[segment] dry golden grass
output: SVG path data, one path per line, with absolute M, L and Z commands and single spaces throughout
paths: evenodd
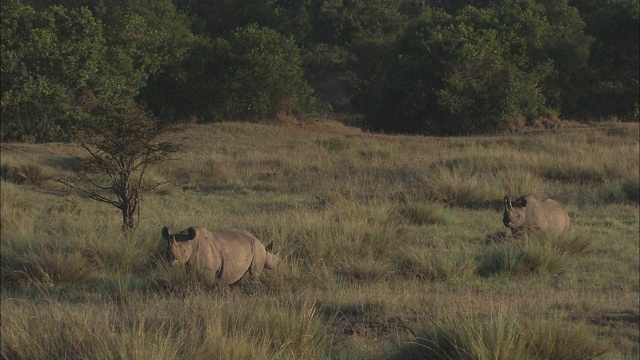
M 580 349 L 579 358 L 602 353 L 602 358 L 632 358 L 638 356 L 639 227 L 638 174 L 640 167 L 638 123 L 548 130 L 531 130 L 497 136 L 446 138 L 369 134 L 331 121 L 278 126 L 232 123 L 184 127 L 167 136 L 180 142 L 182 150 L 174 160 L 150 169 L 150 180 L 168 181 L 168 186 L 142 197 L 140 225 L 131 237 L 121 235 L 117 210 L 72 194 L 53 181 L 21 183 L 3 175 L 1 196 L 2 356 L 6 358 L 52 359 L 85 358 L 125 359 L 148 358 L 166 359 L 199 357 L 251 359 L 347 358 L 352 359 L 415 358 L 420 355 L 459 358 L 446 344 L 455 338 L 478 358 L 491 357 L 493 349 L 510 358 L 564 358 L 570 349 Z M 230 288 L 205 286 L 195 275 L 165 265 L 160 229 L 165 225 L 177 230 L 200 224 L 214 231 L 230 227 L 245 227 L 266 243 L 273 241 L 283 260 L 279 268 Z M 572 230 L 564 237 L 515 242 L 498 235 L 507 230 L 501 223 L 501 200 L 504 195 L 518 196 L 526 193 L 559 199 L 572 218 Z M 72 176 L 65 161 L 76 148 L 57 144 L 36 145 L 2 144 L 3 163 L 16 167 L 31 165 L 45 170 L 55 177 Z M 438 344 L 442 351 L 422 353 L 414 344 Z

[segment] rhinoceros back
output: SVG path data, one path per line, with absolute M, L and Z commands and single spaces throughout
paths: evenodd
M 570 224 L 570 220 L 568 215 L 565 209 L 556 201 L 552 199 L 547 199 L 541 203 L 546 219 L 547 227 L 546 232 L 552 235 L 560 235 L 566 232 L 569 228 Z
M 219 232 L 212 233 L 212 243 L 220 255 L 222 262 L 221 266 L 217 274 L 217 282 L 224 285 L 232 284 L 240 280 L 249 270 L 253 261 L 254 255 L 254 247 L 255 237 L 245 230 L 237 229 L 230 229 Z
M 568 215 L 562 206 L 556 201 L 552 199 L 547 199 L 541 202 L 532 196 L 526 196 L 527 205 L 526 206 L 526 223 L 525 227 L 530 230 L 536 231 L 552 235 L 560 235 L 567 231 L 569 226 L 569 219 Z

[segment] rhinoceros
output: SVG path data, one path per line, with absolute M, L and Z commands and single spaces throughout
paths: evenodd
M 172 234 L 167 227 L 163 227 L 162 236 L 168 243 L 167 256 L 172 266 L 186 265 L 194 268 L 203 274 L 210 283 L 229 285 L 236 283 L 248 274 L 258 278 L 264 268 L 272 269 L 276 267 L 279 262 L 279 257 L 271 252 L 273 242 L 266 246 L 248 231 L 234 228 L 216 232 L 212 232 L 203 227 L 191 227 L 176 234 Z
M 527 195 L 519 198 L 512 203 L 507 195 L 504 199 L 504 209 L 503 222 L 505 226 L 511 228 L 513 234 L 519 234 L 531 232 L 556 236 L 563 234 L 569 229 L 570 224 L 570 220 L 568 215 L 564 208 L 556 201 L 552 199 L 547 199 L 543 201 L 539 201 L 533 195 Z

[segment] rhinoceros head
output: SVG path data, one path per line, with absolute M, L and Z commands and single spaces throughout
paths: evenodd
M 192 255 L 194 246 L 194 240 L 196 237 L 196 230 L 192 227 L 188 228 L 188 229 L 177 234 L 171 234 L 167 227 L 163 227 L 162 231 L 162 235 L 165 240 L 167 240 L 168 245 L 166 254 L 169 262 L 172 266 L 177 266 L 182 265 L 188 262 Z
M 527 202 L 524 197 L 520 198 L 515 202 L 511 202 L 508 196 L 505 196 L 504 201 L 504 207 L 503 222 L 505 226 L 513 229 L 521 227 L 525 221 L 525 214 Z

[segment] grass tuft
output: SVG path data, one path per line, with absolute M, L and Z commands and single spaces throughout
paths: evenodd
M 465 278 L 473 275 L 476 267 L 472 257 L 461 248 L 429 247 L 416 248 L 407 246 L 396 255 L 396 261 L 399 271 L 404 277 L 422 279 L 434 281 L 442 281 L 454 278 Z
M 594 359 L 609 353 L 609 347 L 594 336 L 584 323 L 575 324 L 563 320 L 557 315 L 550 319 L 542 319 L 522 322 L 517 315 L 505 310 L 487 316 L 474 314 L 468 311 L 433 320 L 429 328 L 418 332 L 416 340 L 401 347 L 392 359 L 457 359 L 482 360 L 486 359 L 543 360 L 578 359 Z
M 501 243 L 507 241 L 513 240 L 513 235 L 511 232 L 503 231 L 499 231 L 492 233 L 488 234 L 485 238 L 485 243 L 488 244 Z
M 438 201 L 452 205 L 464 207 L 478 208 L 486 205 L 487 200 L 495 196 L 488 196 L 485 185 L 479 178 L 470 176 L 464 176 L 459 172 L 450 170 L 443 166 L 436 166 L 424 179 L 429 189 L 430 197 Z
M 442 207 L 433 203 L 424 203 L 420 204 L 415 204 L 405 205 L 399 208 L 397 211 L 401 218 L 405 219 L 410 223 L 416 225 L 434 225 L 432 224 L 448 225 L 453 222 L 452 216 Z
M 323 140 L 317 140 L 315 141 L 317 145 L 331 152 L 340 152 L 345 150 L 350 147 L 350 143 L 344 139 L 338 138 L 330 138 Z
M 94 273 L 95 268 L 91 266 L 84 256 L 77 252 L 73 252 L 69 253 L 45 248 L 23 254 L 10 251 L 3 251 L 1 256 L 2 258 L 2 283 L 19 287 L 26 287 L 32 285 L 50 287 L 65 283 L 79 283 L 88 279 Z
M 30 162 L 25 164 L 13 165 L 7 164 L 7 163 L 0 165 L 0 176 L 3 180 L 19 184 L 42 185 L 54 177 L 49 170 L 40 165 Z
M 391 272 L 391 265 L 381 259 L 375 259 L 371 257 L 363 258 L 347 255 L 336 262 L 336 269 L 338 275 L 346 280 L 354 282 L 369 282 L 382 280 L 389 276 Z
M 575 255 L 582 255 L 590 252 L 593 240 L 592 236 L 584 233 L 572 233 L 572 234 L 559 237 L 550 240 L 554 247 L 560 254 Z
M 10 212 L 14 212 L 17 210 L 24 210 L 29 207 L 29 203 L 24 199 L 24 192 L 20 190 L 18 186 L 10 182 L 7 182 L 3 180 L 0 186 L 1 187 L 0 196 L 0 205 L 3 211 L 3 218 Z
M 155 249 L 153 245 L 145 241 L 136 241 L 135 239 L 117 238 L 111 239 L 104 239 L 103 241 L 111 243 L 97 243 L 85 250 L 85 254 L 96 267 L 104 271 L 123 274 L 132 272 L 135 273 L 145 268 L 150 262 L 154 254 Z
M 601 196 L 604 202 L 613 203 L 633 203 L 637 204 L 640 203 L 640 183 L 638 179 L 626 179 L 626 180 L 614 182 L 605 186 L 602 191 L 602 195 Z
M 596 359 L 608 353 L 610 348 L 607 344 L 600 341 L 596 338 L 586 324 L 582 322 L 576 323 L 569 323 L 563 320 L 558 315 L 550 319 L 530 321 L 521 330 L 525 338 L 528 339 L 527 345 L 538 359 L 558 360 L 569 359 Z
M 142 356 L 160 360 L 182 358 L 245 359 L 264 359 L 329 358 L 325 325 L 321 321 L 314 302 L 309 300 L 278 301 L 274 299 L 258 303 L 227 291 L 221 294 L 197 291 L 186 297 L 132 297 L 125 304 L 109 303 L 99 310 L 90 304 L 44 302 L 31 305 L 28 312 L 18 311 L 24 304 L 10 300 L 2 303 L 3 324 L 2 358 L 29 359 L 73 359 L 90 358 L 113 359 L 137 359 Z M 239 307 L 246 311 L 236 311 Z
M 390 150 L 379 148 L 366 148 L 368 149 L 363 149 L 359 151 L 359 154 L 361 158 L 365 160 L 382 159 L 386 159 L 390 158 L 391 154 Z
M 564 272 L 564 260 L 560 253 L 553 248 L 542 243 L 529 240 L 519 241 L 514 240 L 501 243 L 491 246 L 487 252 L 483 255 L 477 270 L 478 274 L 485 277 L 502 274 L 516 276 L 534 274 L 559 274 Z
M 529 352 L 519 331 L 516 318 L 502 312 L 487 319 L 479 316 L 475 316 L 469 313 L 463 313 L 455 315 L 450 315 L 441 320 L 433 320 L 429 329 L 418 332 L 416 341 L 407 345 L 399 351 L 393 359 L 421 359 L 448 360 L 452 359 L 469 360 L 510 359 L 517 360 L 521 359 L 525 360 L 536 359 Z

